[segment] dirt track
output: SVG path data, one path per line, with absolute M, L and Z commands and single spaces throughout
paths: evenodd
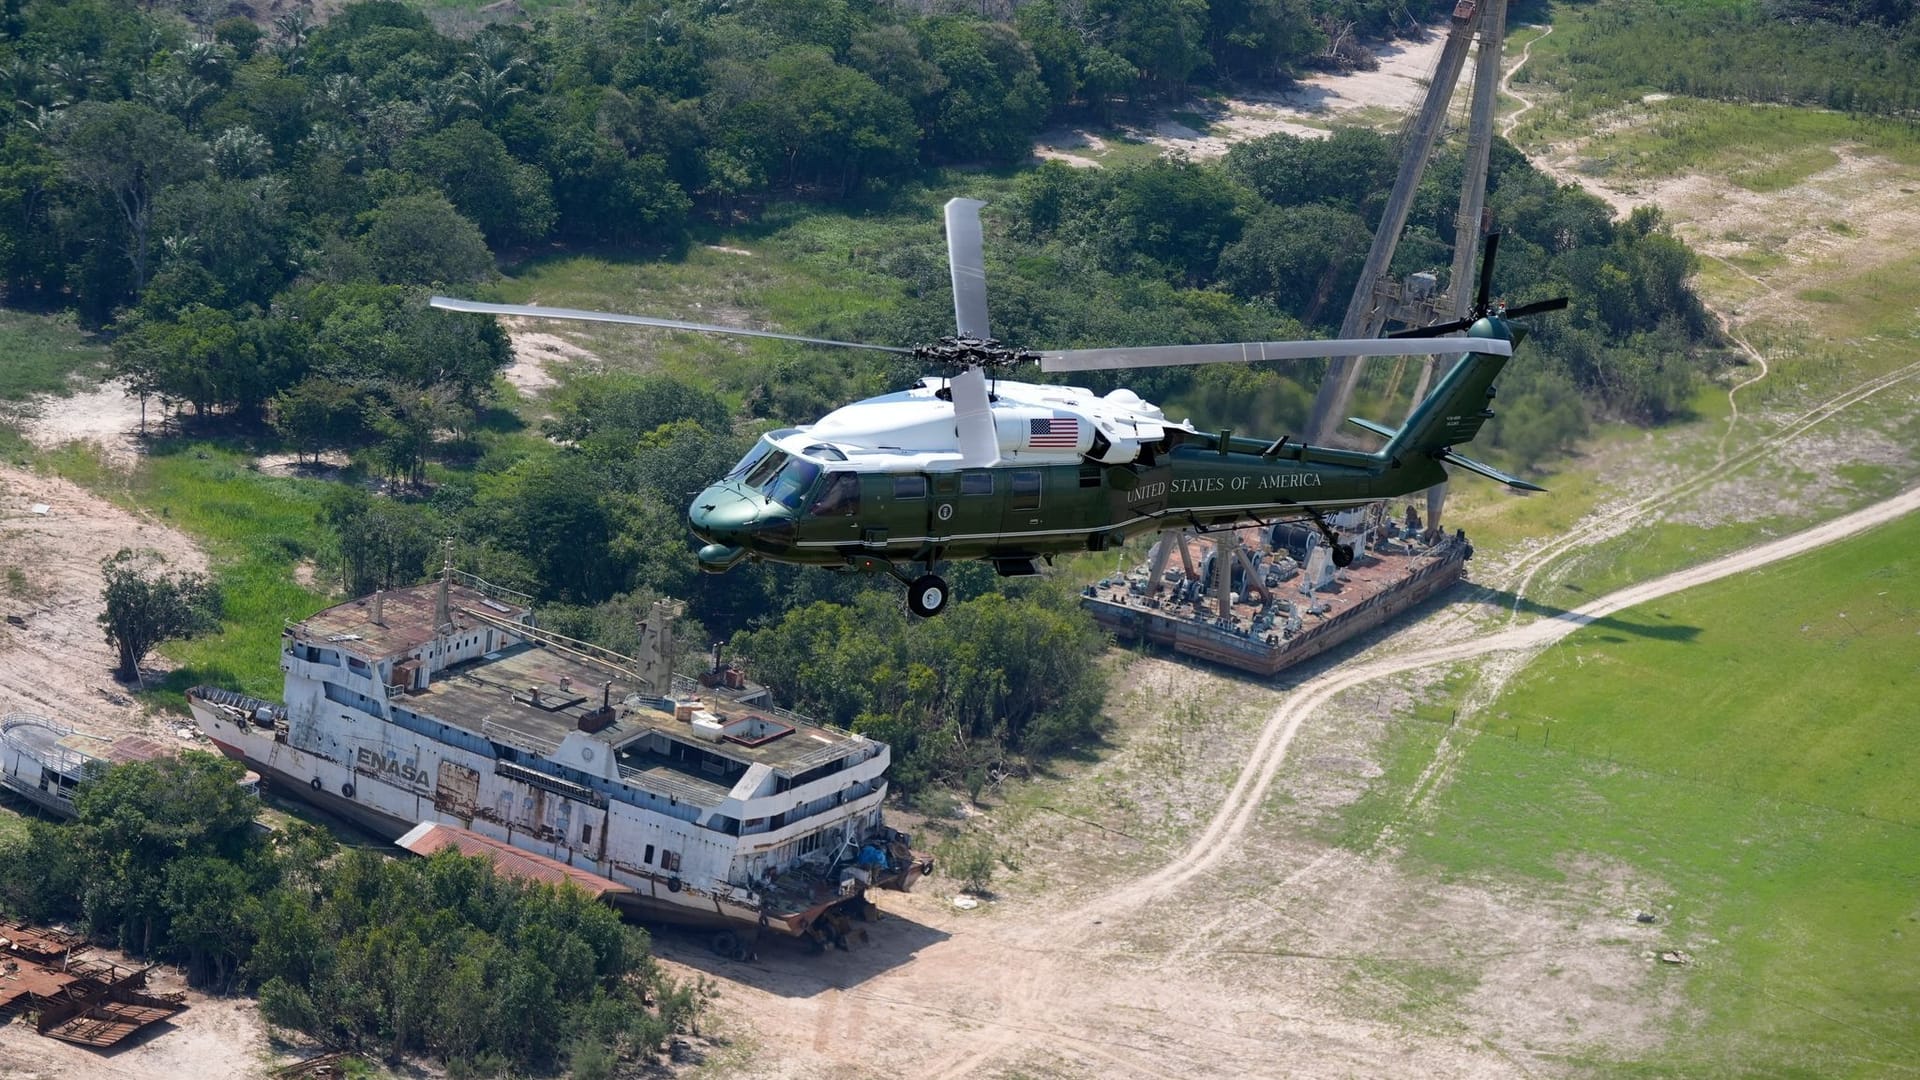
M 1867 510 L 1520 625 L 1511 625 L 1442 646 L 1394 652 L 1395 640 L 1291 689 L 1265 722 L 1231 790 L 1196 838 L 1161 866 L 1095 895 L 1050 894 L 1002 900 L 991 915 L 956 913 L 931 894 L 903 898 L 867 952 L 816 959 L 774 948 L 756 965 L 708 962 L 692 942 L 663 941 L 667 958 L 725 976 L 727 1012 L 748 1016 L 761 1053 L 754 1074 L 797 1077 L 911 1075 L 955 1078 L 1024 1070 L 1048 1074 L 1156 1076 L 1526 1075 L 1552 1063 L 1554 1032 L 1525 1029 L 1530 999 L 1546 998 L 1552 1023 L 1659 1037 L 1659 1011 L 1679 1004 L 1642 985 L 1633 950 L 1607 946 L 1608 911 L 1637 897 L 1636 885 L 1596 873 L 1604 899 L 1569 885 L 1566 895 L 1525 898 L 1478 895 L 1470 887 L 1407 881 L 1390 860 L 1325 846 L 1295 845 L 1253 832 L 1283 772 L 1314 768 L 1289 751 L 1337 722 L 1340 696 L 1419 671 L 1506 652 L 1529 657 L 1584 625 L 1629 607 L 1799 554 L 1920 509 L 1918 487 Z M 1354 960 L 1391 965 L 1457 958 L 1463 919 L 1495 978 L 1504 971 L 1512 992 L 1497 1002 L 1459 1004 L 1461 1019 L 1410 1024 L 1352 1008 Z M 1419 995 L 1418 986 L 1364 966 L 1385 994 Z M 1586 980 L 1569 985 L 1538 973 L 1548 959 Z M 1429 776 L 1409 796 L 1410 807 L 1435 787 Z M 1245 865 L 1252 850 L 1268 864 Z
M 101 560 L 123 548 L 147 548 L 160 552 L 174 569 L 204 571 L 205 556 L 181 533 L 130 513 L 66 480 L 0 466 L 0 571 L 13 570 L 20 576 L 0 583 L 0 613 L 20 619 L 22 624 L 0 623 L 0 713 L 20 711 L 42 715 L 78 729 L 105 736 L 146 728 L 141 712 L 111 677 L 116 658 L 95 618 L 101 610 Z M 36 504 L 47 507 L 45 515 L 32 512 Z

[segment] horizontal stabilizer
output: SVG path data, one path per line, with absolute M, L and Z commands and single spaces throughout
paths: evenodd
M 1532 492 L 1546 492 L 1545 488 L 1512 476 L 1481 462 L 1466 457 L 1449 449 L 1441 451 L 1436 457 L 1442 462 L 1459 467 L 1520 490 Z
M 1397 430 L 1359 417 L 1348 417 L 1347 422 L 1379 436 L 1390 440 L 1397 434 Z

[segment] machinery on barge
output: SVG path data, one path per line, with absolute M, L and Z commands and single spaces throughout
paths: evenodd
M 1201 535 L 1173 529 L 1163 534 L 1144 565 L 1091 584 L 1083 590 L 1082 607 L 1122 641 L 1141 641 L 1267 677 L 1324 653 L 1459 583 L 1472 550 L 1464 534 L 1424 528 L 1412 506 L 1395 522 L 1377 505 L 1329 517 L 1344 544 L 1358 554 L 1348 566 L 1338 566 L 1317 530 L 1286 524 L 1223 530 Z

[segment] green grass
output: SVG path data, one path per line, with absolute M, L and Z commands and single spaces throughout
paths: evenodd
M 45 455 L 44 467 L 114 499 L 157 523 L 176 528 L 201 542 L 209 557 L 212 575 L 224 591 L 226 613 L 220 634 L 165 645 L 162 651 L 179 665 L 153 693 L 153 701 L 165 707 L 184 708 L 183 690 L 201 682 L 276 699 L 282 686 L 278 657 L 283 621 L 306 617 L 325 605 L 323 599 L 294 581 L 295 565 L 317 554 L 315 513 L 328 482 L 269 476 L 249 469 L 251 455 L 243 449 L 200 442 L 159 442 L 130 476 L 109 471 L 87 450 L 72 446 Z
M 70 317 L 35 315 L 0 309 L 0 366 L 0 401 L 19 401 L 38 394 L 68 395 L 77 384 L 90 385 L 102 376 L 108 356 L 106 348 L 94 338 L 76 328 Z
M 1630 107 L 1646 114 L 1642 121 L 1596 137 L 1584 148 L 1584 156 L 1604 163 L 1603 174 L 1635 178 L 1656 178 L 1700 170 L 1725 176 L 1736 185 L 1759 193 L 1779 192 L 1839 162 L 1832 146 L 1852 144 L 1902 165 L 1920 164 L 1920 133 L 1905 125 L 1814 110 L 1779 106 L 1738 104 L 1677 97 Z
M 13 841 L 24 839 L 28 831 L 27 818 L 10 808 L 0 807 L 0 850 L 4 850 Z
M 1699 963 L 1685 974 L 1689 1007 L 1666 1046 L 1643 1057 L 1639 1068 L 1690 1075 L 1873 1075 L 1920 1068 L 1920 1000 L 1911 991 L 1920 963 L 1920 808 L 1910 798 L 1920 767 L 1920 720 L 1910 700 L 1920 681 L 1920 519 L 1910 517 L 1843 544 L 1629 611 L 1578 632 L 1534 663 L 1485 711 L 1465 722 L 1477 727 L 1427 830 L 1404 837 L 1411 861 L 1450 876 L 1564 882 L 1575 865 L 1625 866 L 1632 879 L 1658 882 L 1647 902 L 1671 903 L 1668 942 L 1694 951 Z M 1438 738 L 1438 723 L 1402 725 L 1387 775 L 1403 785 Z M 1358 837 L 1382 804 L 1371 798 L 1358 805 Z

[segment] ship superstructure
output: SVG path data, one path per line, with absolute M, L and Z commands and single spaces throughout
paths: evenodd
M 392 839 L 426 822 L 457 826 L 632 887 L 615 898 L 644 917 L 751 932 L 761 929 L 829 941 L 845 930 L 845 916 L 868 913 L 864 893 L 871 887 L 907 888 L 930 867 L 881 816 L 890 752 L 885 744 L 727 693 L 708 693 L 671 673 L 665 650 L 671 612 L 658 604 L 642 628 L 648 646 L 637 661 L 540 629 L 527 599 L 450 570 L 438 581 L 336 606 L 287 627 L 283 635 L 284 707 L 207 687 L 188 692 L 202 730 L 223 750 L 307 799 Z

